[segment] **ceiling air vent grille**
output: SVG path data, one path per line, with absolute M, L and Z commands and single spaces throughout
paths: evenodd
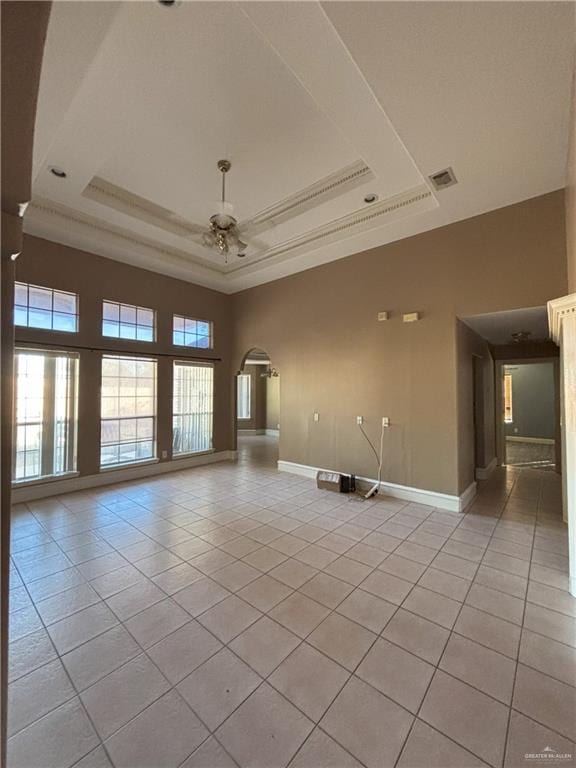
M 435 189 L 439 191 L 456 184 L 457 180 L 453 171 L 452 168 L 448 168 L 430 175 L 429 177 Z

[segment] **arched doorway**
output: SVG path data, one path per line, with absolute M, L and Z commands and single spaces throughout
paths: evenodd
M 235 418 L 238 455 L 240 461 L 277 466 L 280 426 L 280 375 L 267 352 L 258 348 L 253 348 L 244 355 L 241 367 L 236 376 L 236 405 Z

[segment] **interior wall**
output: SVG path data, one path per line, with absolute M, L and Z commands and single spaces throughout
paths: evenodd
M 157 454 L 161 461 L 171 461 L 172 383 L 173 360 L 194 357 L 214 360 L 214 451 L 232 450 L 234 443 L 230 357 L 231 349 L 231 310 L 229 297 L 221 293 L 31 236 L 25 236 L 22 254 L 16 263 L 16 280 L 71 292 L 79 294 L 79 332 L 74 334 L 16 327 L 16 345 L 39 345 L 65 349 L 70 345 L 80 347 L 78 470 L 81 475 L 93 475 L 99 472 L 101 350 L 115 352 L 134 352 L 144 356 L 158 356 Z M 149 343 L 103 337 L 101 332 L 103 298 L 156 309 L 157 330 L 156 341 Z M 214 350 L 193 350 L 172 345 L 172 313 L 214 321 Z M 167 451 L 167 457 L 162 459 L 162 451 Z
M 549 362 L 512 365 L 506 367 L 505 372 L 512 375 L 512 386 L 513 422 L 506 424 L 505 430 L 506 436 L 551 439 L 555 439 L 556 429 L 554 363 Z
M 570 124 L 569 149 L 567 163 L 566 194 L 565 200 L 566 208 L 567 261 L 568 265 L 568 293 L 576 293 L 576 61 L 572 83 L 572 96 Z M 576 18 L 575 20 L 575 38 L 576 36 Z
M 355 416 L 363 415 L 366 429 L 373 439 L 379 439 L 381 416 L 388 416 L 392 423 L 385 435 L 383 480 L 408 486 L 458 495 L 474 468 L 459 450 L 465 395 L 458 372 L 456 317 L 540 305 L 567 290 L 567 279 L 563 192 L 558 191 L 340 260 L 233 295 L 235 316 L 234 359 L 238 367 L 247 348 L 266 348 L 282 374 L 280 453 L 281 460 L 375 477 L 375 462 L 358 429 Z M 402 323 L 402 313 L 420 311 L 420 322 Z M 378 323 L 376 314 L 384 309 L 390 313 L 390 320 Z M 319 422 L 313 422 L 313 411 L 319 412 Z
M 458 406 L 458 452 L 459 488 L 461 493 L 475 480 L 476 470 L 489 468 L 496 456 L 495 396 L 494 385 L 494 363 L 488 343 L 458 319 L 456 325 Z
M 280 426 L 280 376 L 268 378 L 267 380 L 266 393 L 267 397 L 266 412 L 266 429 L 271 430 L 279 430 Z
M 238 430 L 245 429 L 263 431 L 266 429 L 267 392 L 267 378 L 260 375 L 267 369 L 263 365 L 246 364 L 242 372 L 251 376 L 251 415 L 250 419 L 246 419 L 238 420 Z
M 12 257 L 20 252 L 22 245 L 22 219 L 20 215 L 20 205 L 30 200 L 32 163 L 36 108 L 44 46 L 52 2 L 5 2 L 1 3 L 1 112 L 2 116 L 1 177 L 1 207 L 2 211 L 1 244 L 1 285 L 0 304 L 2 327 L 0 339 L 1 363 L 0 401 L 1 405 L 1 452 L 0 475 L 1 486 L 0 533 L 0 765 L 6 764 L 7 707 L 9 556 L 11 517 L 12 441 L 13 394 L 12 372 L 13 362 L 13 338 L 12 307 L 14 268 Z

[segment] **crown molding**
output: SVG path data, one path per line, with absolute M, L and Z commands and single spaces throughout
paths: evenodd
M 411 213 L 418 213 L 438 206 L 438 202 L 427 185 L 423 185 L 346 215 L 268 249 L 242 263 L 228 265 L 227 274 L 240 274 L 254 270 L 264 263 L 277 262 L 299 254 L 306 250 L 313 250 L 322 246 L 386 224 L 392 219 Z M 413 207 L 413 211 L 408 210 Z
M 239 224 L 239 228 L 246 233 L 248 237 L 253 233 L 259 233 L 308 211 L 319 205 L 329 201 L 375 178 L 374 172 L 362 161 L 358 161 L 320 180 L 258 213 L 249 219 Z
M 550 328 L 550 335 L 554 342 L 559 345 L 561 344 L 562 324 L 565 318 L 572 316 L 576 318 L 576 292 L 568 295 L 552 300 L 547 303 L 549 330 Z
M 208 225 L 204 226 L 191 222 L 175 213 L 106 180 L 95 175 L 82 193 L 82 196 L 121 213 L 135 218 L 181 237 L 197 236 L 207 230 Z
M 124 229 L 60 205 L 44 198 L 34 198 L 28 209 L 25 221 L 27 225 L 40 221 L 49 221 L 53 225 L 60 226 L 64 231 L 72 225 L 79 227 L 84 230 L 88 229 L 96 233 L 102 245 L 111 244 L 120 244 L 126 247 L 151 250 L 158 256 L 170 257 L 188 265 L 194 265 L 219 274 L 225 274 L 224 264 L 212 263 L 183 250 L 166 245 L 158 241 L 141 236 Z M 29 225 L 26 231 L 31 231 Z

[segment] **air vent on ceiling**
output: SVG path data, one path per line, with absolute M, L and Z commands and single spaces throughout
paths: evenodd
M 457 180 L 453 171 L 452 168 L 448 168 L 430 175 L 429 177 L 433 185 L 436 190 L 442 190 L 457 183 Z

